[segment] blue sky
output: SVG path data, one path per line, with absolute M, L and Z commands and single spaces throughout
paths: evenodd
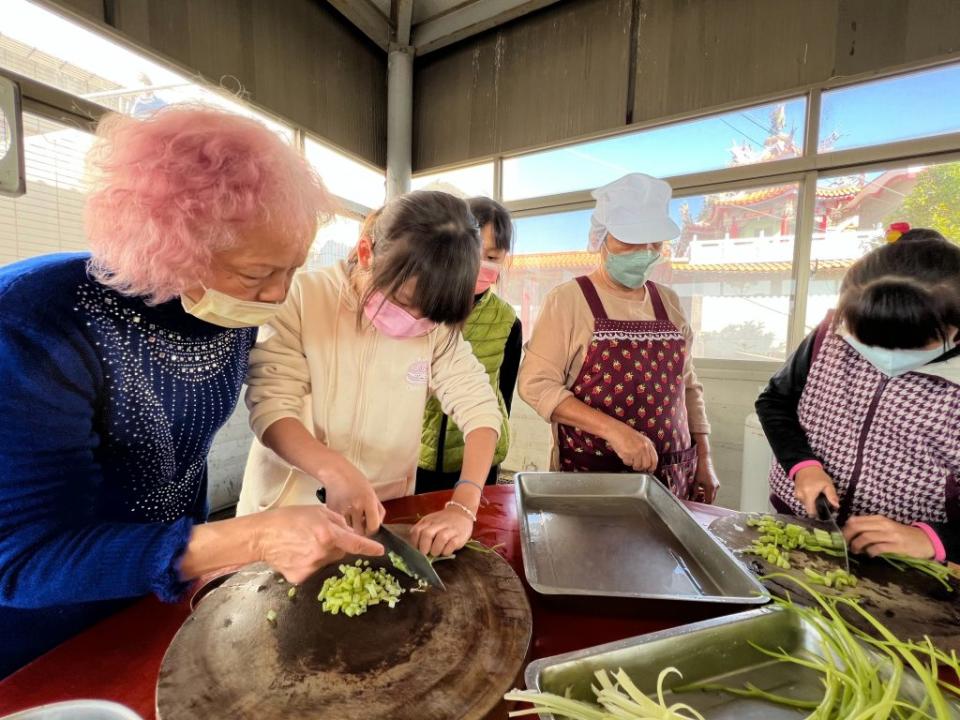
M 877 81 L 824 93 L 822 101 L 821 138 L 836 130 L 841 136 L 834 148 L 844 149 L 960 130 L 960 64 L 935 70 Z
M 730 163 L 732 146 L 746 143 L 755 148 L 760 147 L 767 136 L 771 112 L 778 104 L 770 104 L 748 111 L 739 111 L 709 118 L 662 127 L 634 135 L 614 137 L 507 160 L 504 165 L 504 199 L 561 193 L 602 185 L 628 172 L 639 171 L 662 177 L 723 168 Z M 786 130 L 794 130 L 798 144 L 802 142 L 804 125 L 805 99 L 797 99 L 786 103 Z
M 638 171 L 663 176 L 718 169 L 729 165 L 731 146 L 746 143 L 757 149 L 765 139 L 775 103 L 746 111 L 741 111 L 656 129 L 638 135 L 609 138 L 504 161 L 504 189 L 506 198 L 560 193 L 600 186 L 628 172 Z M 960 64 L 922 73 L 877 81 L 823 94 L 820 135 L 822 140 L 835 131 L 840 134 L 833 147 L 838 150 L 960 130 Z M 554 252 L 585 249 L 590 211 L 577 211 L 548 216 L 517 218 L 517 253 Z M 798 146 L 802 141 L 806 100 L 799 98 L 786 103 L 786 130 L 794 129 Z M 681 203 L 688 202 L 695 217 L 704 203 L 702 196 L 672 201 L 671 213 L 677 221 Z

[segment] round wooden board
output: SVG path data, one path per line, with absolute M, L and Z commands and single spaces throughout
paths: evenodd
M 246 567 L 203 600 L 175 637 L 164 658 L 158 679 L 157 710 L 159 720 L 195 720 L 199 718 L 317 719 L 480 720 L 500 702 L 503 695 L 515 685 L 530 644 L 532 625 L 530 607 L 519 578 L 501 556 L 464 549 L 453 559 L 435 565 L 447 589 L 405 594 L 394 610 L 379 605 L 354 618 L 324 614 L 316 597 L 325 579 L 339 572 L 336 566 L 324 569 L 298 588 L 296 599 L 286 597 L 290 587 L 264 565 Z M 389 560 L 379 558 L 370 565 L 389 567 Z M 271 608 L 278 614 L 274 624 L 266 619 Z M 413 584 L 404 576 L 401 581 L 406 588 Z
M 960 649 L 960 593 L 947 591 L 937 580 L 916 571 L 902 572 L 883 560 L 858 556 L 850 558 L 850 572 L 858 577 L 858 586 L 838 591 L 815 585 L 817 591 L 827 595 L 842 594 L 860 598 L 864 607 L 902 639 L 920 639 L 926 634 L 943 650 Z M 759 575 L 784 574 L 809 583 L 803 571 L 805 566 L 822 573 L 842 566 L 842 559 L 796 550 L 791 553 L 792 569 L 783 570 L 758 557 L 738 553 L 759 536 L 759 532 L 745 523 L 750 515 L 739 514 L 714 520 L 709 530 Z M 812 599 L 786 578 L 764 580 L 765 586 L 776 596 L 787 597 L 804 604 L 812 604 Z M 771 515 L 781 521 L 813 527 L 806 519 L 783 515 Z M 856 613 L 844 613 L 850 621 L 865 630 L 871 629 Z

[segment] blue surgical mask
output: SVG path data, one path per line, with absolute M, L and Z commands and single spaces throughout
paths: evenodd
M 632 252 L 621 254 L 613 254 L 606 250 L 605 257 L 605 268 L 612 279 L 629 288 L 637 288 L 643 285 L 649 278 L 654 268 L 663 261 L 663 257 L 659 250 L 642 249 Z
M 940 347 L 928 350 L 922 349 L 890 349 L 867 345 L 846 333 L 843 338 L 863 357 L 881 372 L 890 377 L 896 377 L 921 368 L 936 360 L 946 352 L 946 348 Z

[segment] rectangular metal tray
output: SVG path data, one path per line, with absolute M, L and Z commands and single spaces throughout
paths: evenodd
M 515 481 L 525 574 L 533 590 L 546 595 L 589 596 L 744 604 L 763 604 L 770 598 L 761 584 L 737 558 L 698 523 L 688 509 L 653 476 L 644 474 L 518 473 Z
M 597 670 L 615 671 L 622 668 L 644 693 L 655 693 L 658 675 L 665 667 L 676 667 L 683 675 L 682 679 L 675 676 L 665 681 L 665 687 L 690 683 L 711 682 L 739 688 L 750 682 L 765 691 L 814 701 L 822 697 L 823 686 L 816 672 L 770 659 L 749 645 L 750 640 L 770 649 L 781 648 L 792 653 L 804 650 L 822 653 L 819 636 L 814 628 L 796 614 L 776 608 L 751 611 L 688 625 L 533 662 L 526 668 L 525 679 L 528 688 L 562 695 L 568 687 L 574 699 L 593 701 L 595 697 L 590 688 Z M 717 692 L 695 691 L 665 695 L 666 703 L 685 702 L 711 720 L 785 720 L 806 717 L 807 712 Z M 915 675 L 905 674 L 903 683 L 905 699 L 918 702 L 926 695 L 923 685 Z M 960 706 L 954 704 L 952 717 L 960 718 Z M 541 718 L 551 718 L 551 714 L 541 714 Z M 878 655 L 878 667 L 883 665 Z

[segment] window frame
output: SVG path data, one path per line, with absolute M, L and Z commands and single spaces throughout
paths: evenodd
M 0 75 L 7 77 L 21 86 L 22 110 L 79 129 L 94 133 L 98 121 L 111 110 L 86 99 L 1 67 Z M 114 29 L 47 0 L 29 0 L 43 9 L 150 60 L 193 79 L 197 83 L 214 92 L 223 92 L 223 90 L 187 66 L 148 47 L 138 44 Z M 248 99 L 236 98 L 235 101 L 248 107 L 256 114 L 291 131 L 293 146 L 305 157 L 305 139 L 308 135 L 315 141 L 351 160 L 367 166 L 385 176 L 385 170 L 321 137 L 298 124 Z M 331 193 L 340 206 L 338 213 L 361 220 L 374 209 L 335 194 Z
M 492 193 L 491 197 L 502 198 L 502 162 L 494 155 L 487 158 L 476 158 L 468 163 L 459 163 L 425 171 L 419 171 L 411 175 L 411 189 L 413 189 L 413 181 L 429 176 L 442 175 L 462 170 L 468 170 L 490 165 L 492 172 L 492 180 L 491 185 Z M 468 192 L 467 197 L 471 197 Z
M 318 135 L 299 126 L 294 126 L 295 144 L 302 156 L 309 162 L 306 149 L 307 140 L 324 147 L 328 150 L 345 158 L 350 161 L 382 174 L 386 183 L 386 171 L 322 138 Z M 337 214 L 344 215 L 361 220 L 368 214 L 378 208 L 373 208 L 335 193 L 327 187 L 328 191 L 337 201 L 340 206 Z
M 796 158 L 663 178 L 671 184 L 676 198 L 789 182 L 799 183 L 796 233 L 791 275 L 793 291 L 788 322 L 787 353 L 793 352 L 806 336 L 806 315 L 811 276 L 810 261 L 812 248 L 817 184 L 819 180 L 857 172 L 960 160 L 960 131 L 956 132 L 822 153 L 818 151 L 823 92 L 954 65 L 960 65 L 960 52 L 949 57 L 898 66 L 882 72 L 872 72 L 803 86 L 788 92 L 780 92 L 754 98 L 747 102 L 736 102 L 637 124 L 615 130 L 494 155 L 495 197 L 516 217 L 526 217 L 592 208 L 595 202 L 588 190 L 504 201 L 502 193 L 502 164 L 505 159 L 611 137 L 634 134 L 642 130 L 806 96 L 803 154 Z M 775 369 L 777 364 L 747 360 L 727 360 L 699 357 L 695 359 L 704 376 L 723 378 L 735 368 Z M 418 174 L 430 174 L 472 163 L 458 163 L 424 170 Z M 489 162 L 491 157 L 476 158 L 473 163 Z
M 474 158 L 418 170 L 417 176 L 430 175 L 493 162 L 493 193 L 517 218 L 591 208 L 594 202 L 588 190 L 503 202 L 503 160 L 606 138 L 637 134 L 644 130 L 723 114 L 805 96 L 806 102 L 803 153 L 800 157 L 676 176 L 667 177 L 677 197 L 727 191 L 752 186 L 798 181 L 800 190 L 792 271 L 793 291 L 788 329 L 787 352 L 792 352 L 804 338 L 817 180 L 873 169 L 960 161 L 960 132 L 819 153 L 818 146 L 823 92 L 960 64 L 960 52 L 948 56 L 801 86 L 783 91 L 634 124 L 626 127 Z M 20 84 L 24 111 L 89 132 L 109 109 L 2 68 L 0 73 Z M 195 78 L 198 74 L 180 63 L 132 41 L 111 28 L 46 0 L 33 0 L 43 8 L 169 68 Z M 294 144 L 303 155 L 308 130 L 250 101 L 244 101 L 256 112 L 292 130 Z M 721 360 L 698 357 L 698 365 L 720 371 L 734 367 L 766 365 L 761 361 Z M 360 220 L 373 209 L 335 195 L 340 207 L 338 214 Z M 385 171 L 310 132 L 312 138 L 350 159 L 367 165 L 378 172 Z M 211 89 L 218 89 L 204 78 L 196 78 Z
M 534 150 L 513 151 L 499 155 L 494 167 L 500 167 L 501 178 L 503 172 L 502 165 L 504 161 L 552 150 L 562 149 L 614 138 L 635 136 L 645 132 L 677 125 L 721 117 L 735 112 L 765 108 L 778 103 L 805 100 L 803 144 L 803 153 L 800 157 L 783 160 L 761 162 L 729 168 L 714 169 L 663 177 L 676 189 L 689 185 L 693 186 L 709 182 L 715 182 L 714 178 L 719 175 L 733 181 L 746 178 L 757 178 L 791 172 L 793 168 L 802 166 L 802 160 L 811 154 L 809 150 L 811 141 L 816 146 L 818 131 L 811 134 L 810 123 L 815 118 L 819 120 L 820 107 L 818 94 L 816 113 L 812 115 L 810 91 L 796 90 L 769 96 L 764 100 L 754 100 L 732 104 L 728 106 L 715 106 L 706 111 L 678 115 L 635 124 L 626 129 L 621 128 L 614 131 L 538 148 Z M 582 190 L 510 200 L 503 200 L 501 181 L 498 198 L 508 207 L 538 207 L 537 202 L 547 198 L 565 198 L 589 195 L 593 188 Z M 776 170 L 757 174 L 756 168 L 774 165 Z M 437 170 L 429 170 L 417 174 L 434 174 Z

